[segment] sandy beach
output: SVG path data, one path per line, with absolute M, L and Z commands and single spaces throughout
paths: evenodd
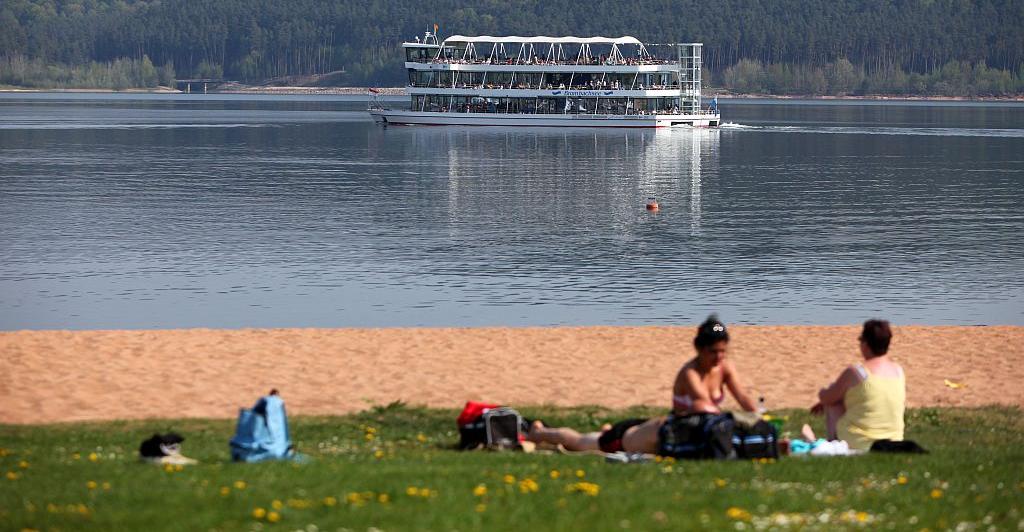
M 467 400 L 484 400 L 513 405 L 669 405 L 671 384 L 677 368 L 692 355 L 692 327 L 574 327 L 570 328 L 149 330 L 135 331 L 21 331 L 0 333 L 0 422 L 21 424 L 89 420 L 193 417 L 228 418 L 273 387 L 280 389 L 292 414 L 339 414 L 400 400 L 411 404 L 455 408 Z M 907 326 L 897 328 L 891 353 L 907 368 L 909 405 L 971 406 L 989 404 L 1024 405 L 1024 327 Z M 738 326 L 732 328 L 731 357 L 754 394 L 764 396 L 770 407 L 809 407 L 817 389 L 856 359 L 858 326 Z M 944 378 L 967 386 L 958 390 L 946 386 Z

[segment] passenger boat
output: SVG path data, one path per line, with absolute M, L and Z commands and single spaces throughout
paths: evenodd
M 422 40 L 403 43 L 408 80 L 408 107 L 390 110 L 381 99 L 371 96 L 369 113 L 382 124 L 658 128 L 678 126 L 717 127 L 721 121 L 716 102 L 704 109 L 701 100 L 701 43 L 645 44 L 633 37 L 507 37 L 453 35 L 439 42 L 434 33 L 427 32 Z

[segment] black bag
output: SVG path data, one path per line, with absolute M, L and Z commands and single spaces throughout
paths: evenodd
M 658 455 L 680 459 L 728 459 L 735 458 L 736 454 L 733 444 L 734 422 L 731 414 L 709 414 L 705 413 L 682 416 L 670 415 L 664 424 L 660 427 L 658 438 Z
M 912 440 L 895 441 L 887 439 L 881 439 L 873 442 L 869 452 L 884 453 L 928 454 L 928 451 Z
M 753 425 L 736 424 L 732 438 L 732 443 L 738 458 L 747 459 L 772 458 L 778 458 L 777 430 L 775 426 L 759 418 Z
M 519 448 L 521 437 L 528 429 L 528 423 L 516 410 L 506 407 L 498 407 L 489 409 L 469 422 L 459 425 L 460 441 L 458 446 L 460 450 L 469 450 L 478 448 L 483 446 L 494 449 L 508 449 Z
M 168 433 L 166 434 L 155 434 L 150 438 L 142 442 L 140 446 L 139 453 L 142 458 L 161 458 L 173 454 L 177 454 L 180 448 L 180 444 L 184 441 L 183 437 L 175 433 Z
M 460 440 L 458 448 L 461 450 L 466 450 L 475 449 L 486 444 L 487 439 L 485 427 L 482 414 L 470 422 L 459 426 Z

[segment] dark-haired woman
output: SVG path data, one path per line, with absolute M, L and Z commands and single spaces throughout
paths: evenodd
M 860 352 L 865 361 L 845 369 L 833 383 L 819 392 L 819 401 L 811 409 L 812 414 L 825 415 L 828 439 L 833 440 L 838 439 L 846 441 L 851 449 L 868 450 L 874 441 L 882 439 L 902 441 L 904 436 L 905 378 L 902 367 L 887 355 L 892 334 L 889 322 L 880 320 L 865 321 L 860 338 Z
M 747 394 L 739 379 L 735 369 L 726 357 L 729 340 L 728 332 L 725 325 L 713 314 L 698 329 L 694 342 L 696 356 L 685 364 L 677 375 L 673 389 L 673 413 L 680 416 L 698 413 L 720 413 L 719 406 L 724 399 L 724 390 L 728 389 L 742 408 L 747 411 L 754 411 L 757 407 Z M 665 415 L 654 418 L 627 420 L 605 428 L 602 432 L 581 434 L 571 429 L 546 427 L 536 423 L 528 437 L 531 441 L 561 444 L 571 450 L 592 450 L 597 448 L 606 452 L 620 451 L 651 453 L 657 452 L 659 431 L 666 420 Z
M 747 411 L 755 411 L 756 405 L 746 392 L 731 361 L 727 358 L 729 335 L 725 325 L 713 314 L 699 327 L 694 342 L 696 356 L 687 362 L 677 374 L 673 388 L 673 412 L 678 415 L 685 415 L 699 413 L 720 413 L 720 406 L 725 397 L 724 390 L 728 389 L 741 407 Z

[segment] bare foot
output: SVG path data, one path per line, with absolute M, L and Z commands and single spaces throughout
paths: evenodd
M 539 420 L 534 420 L 536 421 L 533 421 L 530 427 L 530 431 L 528 432 L 532 433 L 540 429 L 544 428 L 544 424 Z
M 603 432 L 610 430 L 612 427 L 612 425 L 608 423 L 604 423 L 606 424 L 601 425 L 600 429 L 602 433 Z
M 813 442 L 817 440 L 816 436 L 812 429 L 808 424 L 804 424 L 801 430 L 801 434 L 805 440 L 809 442 Z

